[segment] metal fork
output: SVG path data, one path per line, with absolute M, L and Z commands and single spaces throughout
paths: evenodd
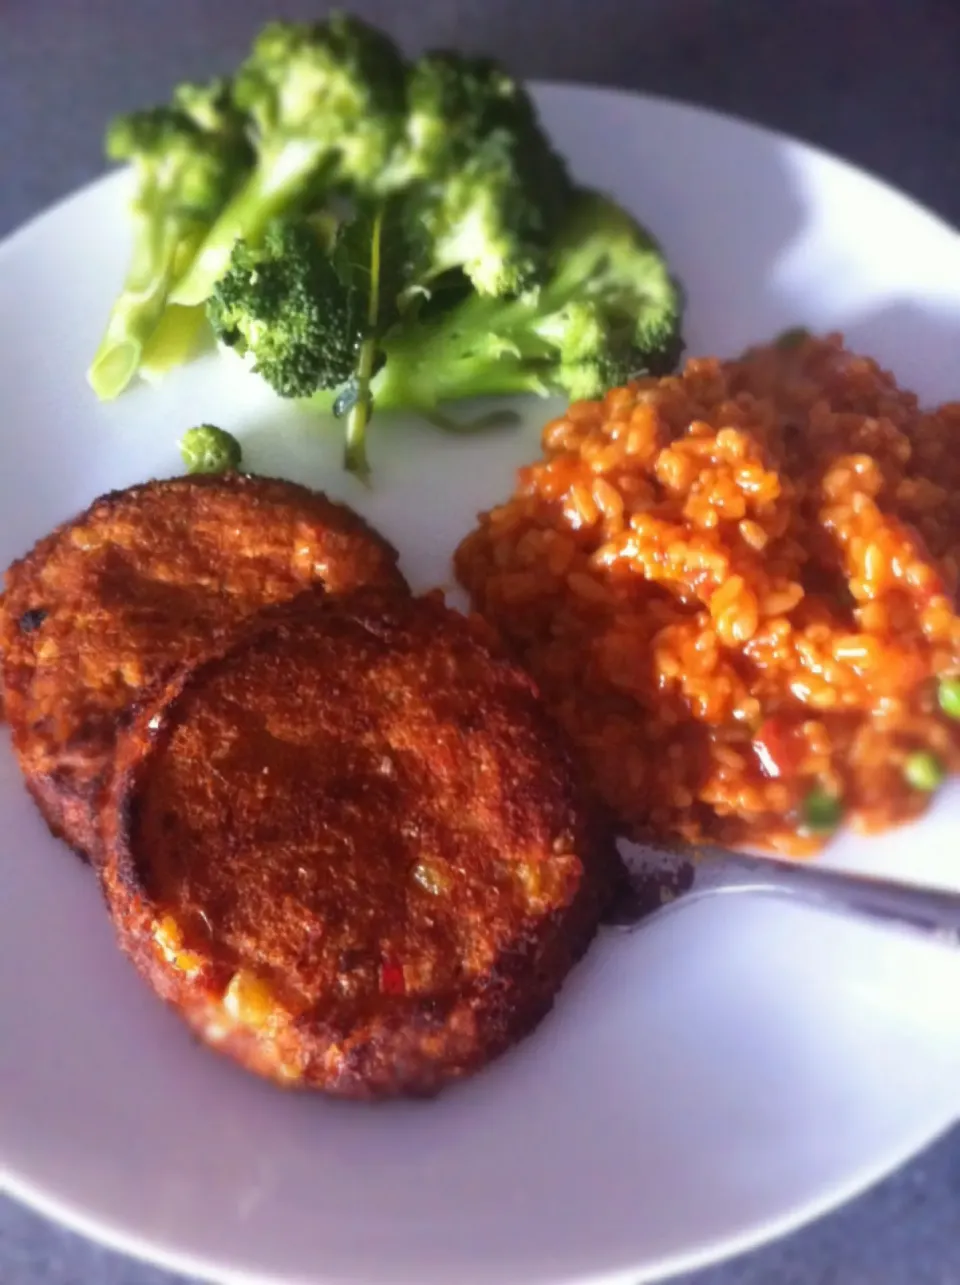
M 960 892 L 833 869 L 816 862 L 788 861 L 776 857 L 755 856 L 708 845 L 681 847 L 661 845 L 641 848 L 637 859 L 627 858 L 628 884 L 608 917 L 608 922 L 623 927 L 633 927 L 667 911 L 709 896 L 741 892 L 797 900 L 827 909 L 900 927 L 953 946 L 960 946 Z

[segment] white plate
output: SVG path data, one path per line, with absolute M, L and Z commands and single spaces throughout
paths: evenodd
M 82 1231 L 182 1271 L 248 1281 L 413 1285 L 542 1285 L 652 1280 L 776 1235 L 864 1187 L 954 1122 L 960 1106 L 960 957 L 788 906 L 738 900 L 698 906 L 633 935 L 605 934 L 565 988 L 554 1014 L 533 1037 L 488 1072 L 432 1103 L 358 1107 L 281 1094 L 197 1047 L 117 954 L 89 872 L 51 840 L 27 799 L 5 742 L 0 747 L 0 1155 L 7 1189 Z M 960 238 L 884 185 L 797 143 L 698 110 L 605 91 L 544 86 L 538 93 L 548 124 L 582 179 L 610 189 L 654 227 L 688 288 L 690 350 L 731 353 L 792 323 L 841 328 L 931 400 L 960 394 Z M 152 391 L 141 387 L 112 406 L 98 406 L 83 380 L 125 256 L 121 182 L 110 180 L 87 189 L 16 236 L 0 252 L 2 454 L 0 458 L 0 564 L 103 490 L 178 471 L 176 435 L 189 424 L 210 419 L 242 435 L 251 466 L 314 481 L 359 506 L 402 550 L 404 568 L 418 587 L 449 582 L 449 555 L 477 511 L 507 493 L 514 466 L 533 455 L 547 405 L 531 404 L 525 432 L 454 443 L 421 428 L 380 423 L 372 438 L 376 489 L 368 493 L 339 470 L 339 436 L 312 428 L 244 375 L 212 357 Z M 838 844 L 834 860 L 960 886 L 960 797 L 951 793 L 923 824 L 876 842 Z

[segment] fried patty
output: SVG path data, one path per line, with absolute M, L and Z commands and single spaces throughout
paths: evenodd
M 95 863 L 101 851 L 99 813 L 117 736 L 147 691 L 228 638 L 240 623 L 267 604 L 287 600 L 318 582 L 333 594 L 371 583 L 404 588 L 395 550 L 351 510 L 301 486 L 284 481 L 235 474 L 155 481 L 101 497 L 82 515 L 62 525 L 7 571 L 0 625 L 6 715 L 25 780 L 52 831 Z
M 222 653 L 176 679 L 121 742 L 112 799 L 104 817 L 108 848 L 101 879 L 121 944 L 150 984 L 207 1043 L 272 1080 L 350 1097 L 432 1094 L 447 1081 L 478 1069 L 530 1030 L 546 1014 L 563 979 L 593 936 L 616 868 L 613 846 L 584 803 L 566 753 L 529 677 L 496 651 L 484 626 L 446 608 L 441 600 L 365 590 L 338 599 L 312 593 L 273 613 Z

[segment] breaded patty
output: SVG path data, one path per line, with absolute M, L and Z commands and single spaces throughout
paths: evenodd
M 209 1044 L 272 1080 L 352 1097 L 425 1094 L 481 1066 L 530 1030 L 546 1014 L 563 979 L 594 934 L 617 865 L 612 845 L 581 799 L 569 759 L 529 677 L 494 649 L 484 626 L 446 608 L 441 600 L 366 590 L 337 599 L 311 593 L 267 616 L 247 637 L 173 682 L 121 742 L 112 800 L 105 813 L 104 888 L 121 944 L 149 983 Z
M 239 623 L 266 605 L 289 599 L 317 582 L 333 594 L 369 583 L 404 587 L 395 551 L 351 510 L 297 484 L 235 474 L 155 481 L 101 497 L 84 514 L 62 525 L 8 570 L 0 626 L 6 714 L 25 779 L 52 831 L 95 862 L 100 849 L 99 810 L 118 734 L 147 690 L 228 637 Z

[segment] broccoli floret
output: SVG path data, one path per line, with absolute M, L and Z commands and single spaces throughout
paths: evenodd
M 396 318 L 406 256 L 400 241 L 402 230 L 393 203 L 386 201 L 359 208 L 351 220 L 333 229 L 328 221 L 304 216 L 272 222 L 259 248 L 237 243 L 226 274 L 216 286 L 206 311 L 218 340 L 248 359 L 253 367 L 282 397 L 306 398 L 326 389 L 337 413 L 346 416 L 346 465 L 360 476 L 366 474 L 365 429 L 372 407 L 369 385 L 380 364 L 379 340 Z
M 177 97 L 207 104 L 205 114 L 211 129 L 177 105 L 159 107 L 119 116 L 109 126 L 105 148 L 110 159 L 131 163 L 134 172 L 133 223 L 133 254 L 125 283 L 113 307 L 103 338 L 88 372 L 88 380 L 101 399 L 117 397 L 137 371 L 145 346 L 164 315 L 172 283 L 187 264 L 249 163 L 249 152 L 234 115 L 226 108 L 223 81 L 208 87 L 182 87 Z
M 394 326 L 381 342 L 385 364 L 372 385 L 372 394 L 379 407 L 419 408 L 427 412 L 446 402 L 484 395 L 563 392 L 574 399 L 594 397 L 635 377 L 663 374 L 674 368 L 681 352 L 682 295 L 654 241 L 627 213 L 602 196 L 581 192 L 552 247 L 544 283 L 513 299 L 499 300 L 473 294 L 449 310 L 422 320 L 411 319 Z
M 172 295 L 174 302 L 190 306 L 205 302 L 229 264 L 234 245 L 239 239 L 256 248 L 271 221 L 285 214 L 320 205 L 329 194 L 342 190 L 367 196 L 380 189 L 405 125 L 405 65 L 390 39 L 357 19 L 334 13 L 326 22 L 313 24 L 272 23 L 263 30 L 235 80 L 234 100 L 248 117 L 256 159 L 252 173 L 209 232 L 193 264 Z
M 548 245 L 570 202 L 572 190 L 566 168 L 542 130 L 530 96 L 494 62 L 437 51 L 419 58 L 410 72 L 406 162 L 415 185 L 408 204 L 409 230 L 418 247 L 419 277 L 425 283 L 452 269 L 462 270 L 479 293 L 498 296 L 515 294 L 535 283 L 544 266 Z
M 594 192 L 581 191 L 552 247 L 554 274 L 541 295 L 546 306 L 562 298 L 593 303 L 602 312 L 614 350 L 619 351 L 619 381 L 648 375 L 659 376 L 674 369 L 682 353 L 683 294 L 654 238 L 610 198 Z
M 185 82 L 175 88 L 172 98 L 172 106 L 192 120 L 196 126 L 206 134 L 241 139 L 245 137 L 246 121 L 234 102 L 233 83 L 227 78 L 219 77 L 200 84 Z
M 319 388 L 337 389 L 352 377 L 364 331 L 364 319 L 355 306 L 355 295 L 343 289 L 323 233 L 305 220 L 275 222 L 269 226 L 263 244 L 255 249 L 240 241 L 233 251 L 228 270 L 216 286 L 206 309 L 215 335 L 223 343 L 250 357 L 253 367 L 282 397 L 307 398 Z
M 308 398 L 347 417 L 346 464 L 353 472 L 366 473 L 365 429 L 373 409 L 417 409 L 431 416 L 445 403 L 485 395 L 562 392 L 574 399 L 593 397 L 636 376 L 662 374 L 674 367 L 680 354 L 681 295 L 652 239 L 632 218 L 606 198 L 584 191 L 575 198 L 569 217 L 549 250 L 543 283 L 508 300 L 479 295 L 462 278 L 425 300 L 403 301 L 404 269 L 408 261 L 402 199 L 361 210 L 330 239 L 304 218 L 271 225 L 260 249 L 239 245 L 208 309 L 214 329 L 225 343 L 252 357 L 255 367 L 282 396 Z
M 238 469 L 242 462 L 242 449 L 240 443 L 230 433 L 211 424 L 202 424 L 188 430 L 181 439 L 179 445 L 184 466 L 189 474 L 216 474 Z
M 404 145 L 397 159 L 402 168 L 398 185 L 405 187 L 416 181 L 436 182 L 458 170 L 470 160 L 479 141 L 496 128 L 537 128 L 531 102 L 513 79 L 493 61 L 441 50 L 424 54 L 408 69 L 407 116 Z

